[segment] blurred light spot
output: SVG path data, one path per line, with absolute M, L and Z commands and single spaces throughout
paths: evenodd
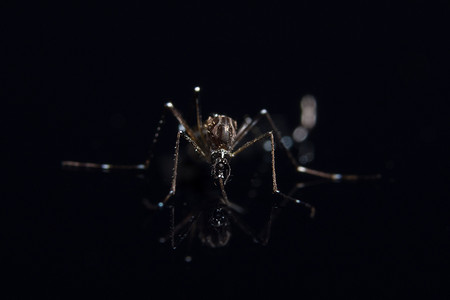
M 293 141 L 291 137 L 289 136 L 285 136 L 281 138 L 281 141 L 286 148 L 289 149 L 293 146 Z
M 179 131 L 183 131 L 184 132 L 185 131 L 185 127 L 181 124 L 179 124 L 178 129 Z
M 308 129 L 312 129 L 315 126 L 317 117 L 317 103 L 315 97 L 311 95 L 306 95 L 304 96 L 303 96 L 300 102 L 301 112 L 301 124 L 304 128 Z
M 305 140 L 308 136 L 308 130 L 305 128 L 301 126 L 298 126 L 294 131 L 292 135 L 295 142 L 301 142 Z
M 306 153 L 308 154 L 304 154 L 299 157 L 299 162 L 302 164 L 306 164 L 314 160 L 314 154 L 312 153 Z
M 272 148 L 271 142 L 272 141 L 268 140 L 264 142 L 263 145 L 263 149 L 268 152 L 270 152 Z
M 315 157 L 314 152 L 314 144 L 308 141 L 305 141 L 299 145 L 298 158 L 298 159 L 301 164 L 305 164 L 309 163 L 314 160 Z

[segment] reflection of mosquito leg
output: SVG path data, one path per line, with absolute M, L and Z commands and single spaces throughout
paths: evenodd
M 279 209 L 279 208 L 273 206 L 270 213 L 269 218 L 263 229 L 259 234 L 256 234 L 253 229 L 240 218 L 237 214 L 230 210 L 228 211 L 231 218 L 234 222 L 244 233 L 248 235 L 252 238 L 254 242 L 259 243 L 263 245 L 267 245 L 270 237 L 271 229 L 274 218 Z
M 279 215 L 282 209 L 285 205 L 287 201 L 291 200 L 293 198 L 286 198 L 278 205 L 273 205 L 271 209 L 270 215 L 266 225 L 259 235 L 259 237 L 261 244 L 266 245 L 270 238 L 271 232 L 271 228 L 274 221 Z M 290 197 L 298 190 L 303 188 L 312 186 L 317 185 L 323 183 L 330 182 L 327 180 L 318 180 L 309 182 L 301 183 L 297 183 L 291 190 L 288 195 Z M 315 212 L 314 207 L 310 207 L 312 211 L 311 212 L 311 216 L 314 216 Z
M 167 206 L 170 212 L 170 222 L 169 231 L 166 236 L 161 238 L 160 241 L 162 243 L 167 242 L 165 241 L 170 240 L 172 249 L 175 249 L 186 237 L 191 231 L 191 227 L 195 224 L 196 216 L 194 216 L 192 212 L 189 214 L 175 226 L 175 208 L 172 204 Z M 157 210 L 162 207 L 153 204 L 147 199 L 143 199 L 143 203 L 145 207 L 146 207 L 150 210 Z M 186 228 L 181 234 L 177 235 L 182 228 Z
M 272 176 L 272 180 L 273 192 L 280 195 L 284 198 L 295 202 L 296 203 L 301 204 L 310 209 L 311 213 L 311 217 L 314 217 L 315 211 L 314 207 L 308 203 L 301 201 L 283 193 L 278 189 L 276 178 L 275 159 L 275 151 L 274 136 L 272 132 L 270 131 L 246 143 L 231 154 L 235 156 L 244 150 L 253 145 L 257 142 L 265 138 L 270 137 L 271 145 L 271 156 Z
M 170 206 L 170 217 L 171 221 L 170 230 L 169 234 L 171 242 L 171 247 L 174 249 L 186 238 L 189 233 L 192 226 L 196 218 L 193 214 L 193 213 L 188 214 L 186 217 L 175 226 L 174 224 L 175 216 L 174 217 L 175 210 L 174 206 Z M 180 234 L 178 233 L 184 228 L 185 228 Z
M 282 141 L 280 133 L 273 121 L 268 111 L 263 109 L 254 119 L 250 125 L 243 130 L 241 135 L 236 137 L 236 144 L 260 121 L 263 116 L 266 118 L 272 128 L 274 134 L 277 139 L 278 143 L 284 150 L 289 159 L 295 168 L 297 172 L 302 173 L 310 174 L 311 175 L 329 179 L 335 181 L 346 180 L 353 181 L 351 180 L 368 179 L 377 179 L 381 177 L 379 174 L 369 175 L 339 174 L 341 173 L 330 173 L 316 170 L 304 167 L 299 164 L 292 154 L 287 148 Z
M 274 220 L 278 215 L 281 209 L 276 206 L 274 204 L 271 209 L 270 215 L 267 223 L 265 227 L 261 233 L 260 234 L 261 243 L 266 246 L 270 238 L 271 230 L 272 225 Z
M 256 242 L 260 243 L 261 242 L 259 238 L 251 228 L 236 214 L 231 210 L 227 210 L 229 215 L 234 223 L 246 234 L 252 237 L 253 241 Z

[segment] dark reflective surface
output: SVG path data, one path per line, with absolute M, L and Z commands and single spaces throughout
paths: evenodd
M 270 4 L 215 7 L 210 4 L 153 6 L 137 3 L 122 5 L 108 3 L 89 6 L 65 5 L 19 9 L 6 24 L 6 100 L 20 110 L 9 110 L 6 119 L 12 127 L 6 141 L 12 153 L 5 158 L 15 164 L 4 200 L 7 225 L 5 241 L 8 278 L 20 287 L 14 292 L 65 297 L 73 293 L 90 294 L 92 287 L 101 295 L 186 296 L 244 295 L 263 296 L 273 292 L 290 295 L 346 298 L 383 299 L 420 292 L 437 299 L 449 294 L 444 277 L 449 267 L 449 230 L 447 124 L 443 101 L 449 97 L 447 69 L 441 57 L 449 51 L 439 37 L 448 7 L 421 7 L 415 4 L 405 8 L 382 4 L 371 7 L 323 5 L 306 2 L 299 8 Z M 157 240 L 169 230 L 169 213 L 146 210 L 141 200 L 160 201 L 168 191 L 177 125 L 169 116 L 155 154 L 154 168 L 144 179 L 131 172 L 110 173 L 60 170 L 60 160 L 140 164 L 145 159 L 165 101 L 171 100 L 193 123 L 192 87 L 201 85 L 203 118 L 210 113 L 225 114 L 241 122 L 246 114 L 253 116 L 264 108 L 271 112 L 283 133 L 290 135 L 300 122 L 299 100 L 306 94 L 313 94 L 318 102 L 318 123 L 307 139 L 314 144 L 314 159 L 308 166 L 321 170 L 365 174 L 381 172 L 384 178 L 376 182 L 320 184 L 298 191 L 295 196 L 316 206 L 318 216 L 310 221 L 307 210 L 290 202 L 275 221 L 268 246 L 257 245 L 234 223 L 229 245 L 221 249 L 204 248 L 198 238 L 183 241 L 175 252 Z M 246 222 L 256 230 L 264 227 L 272 202 L 269 155 L 259 148 L 231 161 L 232 177 L 226 188 L 230 199 L 247 209 Z M 218 195 L 207 165 L 198 164 L 189 154 L 187 142 L 182 144 L 176 218 L 189 214 L 189 205 Z M 287 193 L 297 182 L 313 178 L 296 174 L 280 151 L 276 154 L 279 187 Z M 187 254 L 193 259 L 189 264 L 184 261 Z

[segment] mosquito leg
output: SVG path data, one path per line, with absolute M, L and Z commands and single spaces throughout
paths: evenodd
M 196 115 L 197 123 L 197 130 L 200 132 L 202 129 L 202 120 L 200 108 L 199 102 L 200 90 L 200 86 L 199 88 L 198 86 L 194 88 L 195 96 Z
M 164 199 L 163 201 L 158 203 L 158 207 L 162 208 L 169 199 L 174 195 L 175 195 L 176 189 L 176 182 L 178 166 L 179 156 L 179 149 L 180 139 L 182 135 L 193 147 L 194 147 L 195 151 L 201 155 L 202 157 L 206 159 L 206 157 L 204 153 L 200 147 L 184 132 L 182 131 L 178 131 L 177 136 L 175 147 L 174 160 L 174 166 L 172 176 L 171 187 L 168 193 Z
M 245 136 L 246 136 L 251 129 L 254 128 L 254 122 L 256 125 L 257 119 L 253 120 L 249 117 L 245 117 L 244 121 L 240 127 L 237 131 L 235 141 L 233 147 Z
M 272 225 L 274 220 L 278 215 L 280 210 L 277 206 L 273 205 L 271 209 L 270 215 L 266 225 L 262 232 L 261 232 L 259 237 L 262 245 L 267 245 L 268 242 L 270 238 Z
M 273 222 L 279 215 L 282 209 L 286 204 L 286 202 L 292 200 L 292 198 L 285 198 L 279 205 L 274 205 L 272 206 L 269 218 L 265 227 L 259 235 L 260 241 L 262 245 L 266 245 L 270 238 L 271 233 L 271 229 Z M 288 195 L 290 197 L 298 190 L 304 188 L 324 183 L 328 182 L 330 181 L 323 179 L 312 181 L 311 182 L 297 183 L 291 190 Z M 315 213 L 315 210 L 312 211 L 313 217 Z
M 207 156 L 206 155 L 200 146 L 184 132 L 180 131 L 180 132 L 183 136 L 194 148 L 195 152 L 199 154 L 200 156 L 206 160 L 207 160 Z
M 200 146 L 199 142 L 196 137 L 194 132 L 187 123 L 180 113 L 174 106 L 171 102 L 167 102 L 164 107 L 171 112 L 171 113 L 183 127 L 189 138 L 186 138 L 194 147 L 196 151 L 202 153 L 202 156 L 205 156 L 201 146 Z M 159 136 L 159 133 L 164 122 L 165 113 L 163 113 L 156 131 L 152 144 L 152 149 L 156 143 Z M 196 98 L 197 114 L 197 118 L 201 118 L 198 103 L 199 96 L 198 95 L 200 89 L 195 87 Z M 146 162 L 146 166 L 147 168 L 153 156 L 153 151 L 150 151 L 149 157 Z M 197 126 L 201 126 L 201 121 L 197 120 Z
M 172 176 L 171 187 L 168 193 L 162 202 L 159 202 L 158 205 L 161 209 L 167 201 L 175 194 L 176 190 L 176 182 L 178 165 L 179 151 L 179 147 L 180 139 L 182 132 L 183 131 L 178 131 L 177 136 L 175 147 L 174 160 L 174 164 Z
M 324 183 L 328 183 L 331 181 L 324 179 L 320 179 L 311 181 L 307 182 L 300 182 L 294 185 L 294 186 L 288 194 L 290 196 L 292 196 L 297 190 L 312 186 L 319 185 Z
M 151 148 L 147 159 L 144 164 L 125 165 L 115 164 L 85 162 L 69 161 L 62 161 L 61 163 L 62 167 L 71 168 L 86 168 L 90 169 L 115 170 L 144 170 L 148 168 L 153 157 L 153 149 L 158 140 L 159 136 L 162 126 L 165 122 L 165 112 L 163 112 L 160 119 L 153 139 Z M 194 147 L 197 152 L 202 152 L 205 157 L 203 151 L 199 151 L 201 148 L 196 138 L 193 130 L 189 126 L 182 116 L 180 112 L 175 108 L 171 102 L 167 102 L 164 107 L 168 109 L 177 120 L 184 128 L 186 132 L 190 139 L 191 144 L 195 145 Z M 197 112 L 197 116 L 200 117 L 199 110 Z M 197 107 L 198 105 L 198 96 L 197 98 Z
M 381 177 L 381 174 L 367 175 L 360 175 L 348 174 L 332 173 L 320 171 L 304 167 L 299 164 L 292 154 L 287 148 L 282 141 L 281 135 L 267 110 L 263 109 L 254 119 L 250 125 L 244 130 L 243 130 L 241 135 L 236 137 L 235 146 L 264 116 L 268 121 L 278 142 L 283 149 L 287 156 L 290 161 L 295 168 L 297 172 L 302 173 L 308 174 L 319 177 L 329 179 L 335 181 L 345 180 L 352 181 L 362 179 L 377 179 Z
M 201 146 L 206 147 L 207 143 L 205 137 L 203 133 L 203 126 L 201 112 L 199 101 L 200 95 L 200 86 L 199 88 L 198 86 L 194 88 L 195 96 L 196 117 L 197 121 L 197 130 L 200 137 Z
M 252 237 L 253 241 L 259 243 L 261 242 L 259 238 L 251 228 L 240 218 L 232 211 L 231 210 L 227 210 L 229 215 L 233 221 L 243 232 L 251 237 Z
M 195 134 L 194 132 L 184 119 L 181 114 L 174 106 L 171 102 L 167 102 L 165 105 L 165 106 L 172 114 L 184 128 L 184 129 L 190 138 L 196 142 L 198 144 L 199 144 L 195 136 Z
M 274 136 L 271 130 L 270 131 L 246 143 L 242 146 L 232 153 L 232 158 L 238 154 L 249 147 L 253 145 L 257 142 L 265 138 L 270 137 L 271 145 L 271 156 L 272 176 L 272 180 L 273 192 L 281 196 L 285 199 L 291 200 L 298 204 L 301 204 L 306 207 L 310 209 L 310 216 L 314 218 L 315 212 L 315 208 L 308 203 L 301 201 L 283 193 L 278 189 L 276 177 L 275 158 L 275 149 Z
M 171 204 L 170 209 L 170 223 L 171 221 L 169 235 L 171 243 L 171 247 L 174 249 L 186 238 L 189 233 L 192 226 L 196 218 L 192 213 L 189 214 L 175 226 L 174 224 L 175 222 L 175 208 Z M 178 234 L 180 231 L 182 229 L 187 226 L 186 230 L 184 230 L 179 236 Z
M 183 127 L 190 139 L 194 141 L 197 147 L 195 148 L 199 148 L 199 143 L 196 138 L 194 132 L 184 119 L 181 114 L 174 106 L 171 102 L 167 102 L 164 106 L 177 120 Z M 152 149 L 156 143 L 159 136 L 159 133 L 163 124 L 164 124 L 165 117 L 165 113 L 163 113 L 158 124 L 158 125 L 152 144 Z M 151 148 L 151 150 L 147 160 L 146 161 L 145 166 L 148 167 L 153 157 L 153 152 Z M 198 97 L 196 94 L 196 102 L 198 102 Z M 195 89 L 196 93 L 197 94 L 199 90 Z
M 232 219 L 244 233 L 248 235 L 252 238 L 254 242 L 259 243 L 263 245 L 267 245 L 270 237 L 271 229 L 273 221 L 279 209 L 275 206 L 276 205 L 272 206 L 268 221 L 267 222 L 262 231 L 257 235 L 254 230 L 240 218 L 237 214 L 230 210 L 228 211 L 229 215 Z
M 115 169 L 116 170 L 145 170 L 146 168 L 146 164 L 126 165 L 107 164 L 95 163 L 87 162 L 67 161 L 61 161 L 61 166 L 65 168 L 80 168 L 97 169 L 101 169 L 106 171 Z
M 228 206 L 230 205 L 230 201 L 228 199 L 225 189 L 224 185 L 223 178 L 219 178 L 219 183 L 222 196 L 221 200 L 223 203 L 224 204 Z

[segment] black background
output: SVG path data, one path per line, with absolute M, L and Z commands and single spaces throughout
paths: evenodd
M 73 294 L 115 296 L 170 297 L 266 296 L 273 292 L 298 297 L 383 299 L 421 292 L 432 300 L 448 297 L 449 233 L 447 118 L 445 102 L 449 98 L 448 31 L 449 6 L 443 0 L 430 4 L 416 0 L 404 5 L 387 1 L 353 3 L 304 1 L 289 5 L 273 2 L 235 3 L 198 1 L 191 3 L 93 2 L 89 4 L 49 2 L 45 4 L 22 3 L 2 8 L 2 89 L 7 106 L 3 112 L 6 132 L 4 160 L 14 166 L 8 177 L 5 199 L 5 239 L 7 270 L 16 297 L 25 294 L 65 298 Z M 187 117 L 192 114 L 192 88 L 201 85 L 204 117 L 211 112 L 225 113 L 239 121 L 265 107 L 275 116 L 281 129 L 288 134 L 299 124 L 299 99 L 308 92 L 318 99 L 318 123 L 310 137 L 315 147 L 315 160 L 310 166 L 322 170 L 384 175 L 378 182 L 324 184 L 299 191 L 296 196 L 318 207 L 317 217 L 310 221 L 304 208 L 289 204 L 276 221 L 268 247 L 255 244 L 236 227 L 230 244 L 224 249 L 206 249 L 195 239 L 189 251 L 187 241 L 174 251 L 157 240 L 167 227 L 167 214 L 149 212 L 142 204 L 143 197 L 157 202 L 168 190 L 171 164 L 164 164 L 172 155 L 177 126 L 170 116 L 160 140 L 156 166 L 146 180 L 127 172 L 111 173 L 60 170 L 61 160 L 121 163 L 139 163 L 145 159 L 164 103 L 170 99 Z M 233 162 L 233 180 L 226 186 L 232 200 L 238 203 L 249 193 L 248 170 L 265 164 L 256 152 Z M 188 187 L 194 184 L 214 190 L 206 168 L 190 164 L 187 170 L 206 175 L 194 183 L 181 181 L 175 200 L 180 203 L 198 195 Z M 312 178 L 295 174 L 280 153 L 278 172 L 281 189 L 288 191 L 296 182 Z M 257 200 L 271 201 L 269 176 Z M 190 264 L 182 260 L 187 253 L 194 258 Z

